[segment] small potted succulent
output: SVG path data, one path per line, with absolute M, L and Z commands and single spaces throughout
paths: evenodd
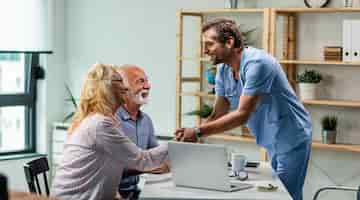
M 302 100 L 311 99 L 316 99 L 317 88 L 318 82 L 319 84 L 322 79 L 322 75 L 318 72 L 315 70 L 310 70 L 306 69 L 305 71 L 297 75 L 297 81 L 299 84 L 299 91 L 300 97 Z
M 337 126 L 338 120 L 339 119 L 335 116 L 328 115 L 321 118 L 322 130 L 322 142 L 326 144 L 335 144 L 336 142 Z

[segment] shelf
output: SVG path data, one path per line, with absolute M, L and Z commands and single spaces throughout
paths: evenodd
M 203 10 L 204 11 L 198 10 L 180 10 L 181 14 L 186 15 L 190 15 L 190 16 L 194 15 L 194 16 L 210 14 L 214 14 L 229 13 L 263 13 L 265 9 L 259 8 L 243 8 L 239 9 L 221 9 Z
M 228 141 L 236 141 L 243 142 L 256 143 L 255 138 L 247 136 L 236 135 L 235 137 L 235 135 L 225 134 L 219 134 L 215 135 L 209 136 L 209 139 L 214 139 Z
M 324 144 L 318 141 L 313 141 L 312 143 L 312 147 L 315 149 L 320 149 L 329 150 L 340 151 L 359 152 L 360 154 L 360 145 L 344 144 Z M 219 135 L 215 135 L 209 136 L 209 139 L 213 139 L 226 141 L 237 142 L 241 142 L 256 143 L 255 138 L 251 137 L 229 135 L 227 134 L 217 134 Z
M 317 65 L 337 65 L 354 66 L 359 66 L 360 68 L 360 62 L 351 62 L 333 61 L 325 61 L 307 60 L 280 60 L 279 62 L 282 64 L 300 64 Z
M 315 105 L 332 106 L 347 107 L 351 107 L 360 108 L 360 101 L 351 101 L 333 100 L 302 100 L 303 104 L 308 105 Z M 205 92 L 185 92 L 181 93 L 181 96 L 195 96 L 209 98 L 213 98 L 217 97 L 213 94 L 209 94 Z
M 215 98 L 215 95 L 214 94 L 210 94 L 206 92 L 183 92 L 182 91 L 181 96 L 196 96 L 210 98 Z
M 360 152 L 360 145 L 344 144 L 324 144 L 318 141 L 313 141 L 312 146 L 315 149 L 323 149 L 339 151 L 345 151 L 356 152 Z
M 350 107 L 360 108 L 360 101 L 348 101 L 330 100 L 303 100 L 303 103 L 307 105 L 316 105 L 333 106 Z
M 339 12 L 343 13 L 350 12 L 360 12 L 360 8 L 279 8 L 274 10 L 276 11 L 274 12 L 281 13 L 332 13 Z
M 186 82 L 197 82 L 201 81 L 201 78 L 199 77 L 185 77 L 181 78 L 181 81 Z

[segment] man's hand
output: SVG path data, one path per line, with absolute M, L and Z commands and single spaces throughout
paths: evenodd
M 159 167 L 155 169 L 149 171 L 148 173 L 157 174 L 169 173 L 170 171 L 170 162 L 166 162 L 164 163 Z
M 191 142 L 197 142 L 198 138 L 197 137 L 194 129 L 192 128 L 178 128 L 180 129 L 176 129 L 175 134 L 176 138 L 175 136 L 176 141 Z

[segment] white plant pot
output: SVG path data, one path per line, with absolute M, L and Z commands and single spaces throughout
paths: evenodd
M 316 99 L 317 93 L 317 85 L 319 84 L 309 83 L 299 83 L 299 93 L 300 99 L 304 100 L 315 99 Z

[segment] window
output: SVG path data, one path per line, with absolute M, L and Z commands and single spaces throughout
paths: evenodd
M 36 114 L 35 110 L 36 96 L 36 75 L 35 70 L 38 69 L 39 61 L 39 53 L 8 53 L 10 52 L 2 53 L 0 51 L 0 155 L 20 153 L 26 153 L 35 152 L 35 120 Z

